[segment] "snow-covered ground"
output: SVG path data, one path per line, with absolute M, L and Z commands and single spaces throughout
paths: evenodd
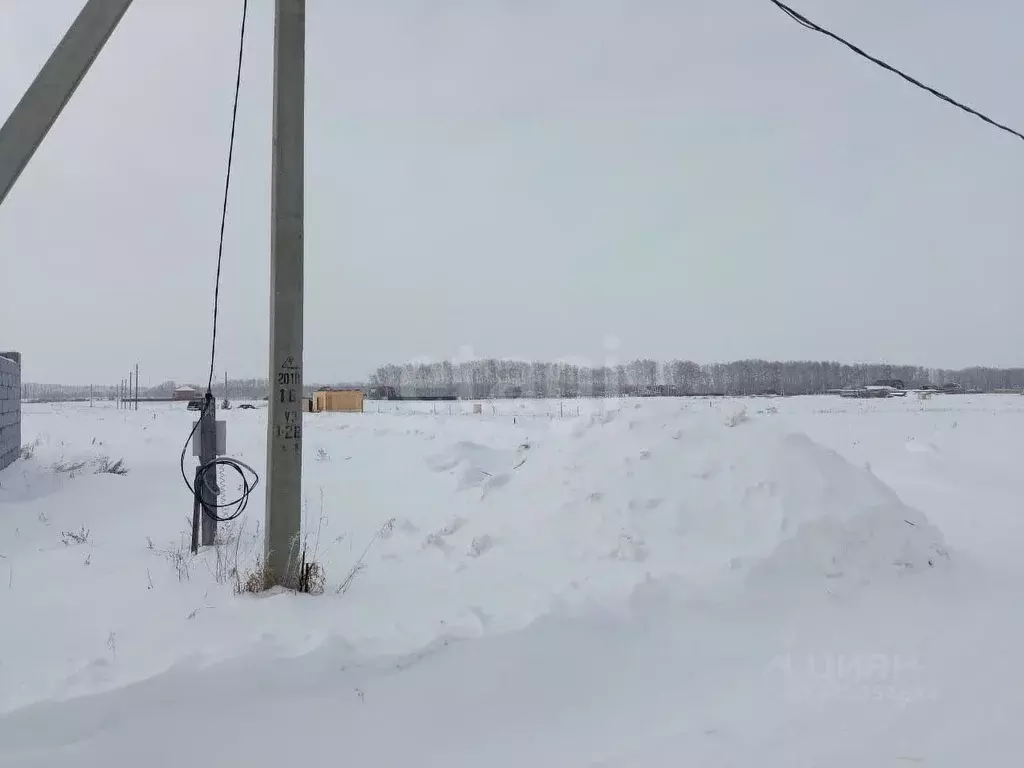
M 32 455 L 0 473 L 0 766 L 278 766 L 288 764 L 387 766 L 757 766 L 761 768 L 1012 765 L 1024 702 L 1021 493 L 1024 397 L 965 396 L 853 402 L 834 398 L 488 403 L 474 416 L 468 403 L 368 404 L 368 413 L 305 415 L 304 541 L 328 575 L 324 595 L 235 595 L 235 588 L 262 552 L 262 486 L 241 521 L 222 529 L 223 544 L 192 558 L 186 552 L 192 500 L 179 475 L 178 458 L 194 417 L 179 404 L 144 405 L 137 413 L 86 404 L 25 406 L 24 437 Z M 266 411 L 227 411 L 229 453 L 263 470 Z M 125 461 L 127 475 L 95 473 L 103 457 Z

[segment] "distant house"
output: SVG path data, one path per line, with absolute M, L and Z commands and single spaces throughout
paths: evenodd
M 896 390 L 904 390 L 905 386 L 903 381 L 899 379 L 881 379 L 874 382 L 873 387 L 884 387 Z
M 348 388 L 346 389 L 322 389 L 315 392 L 313 399 L 313 410 L 317 412 L 364 412 L 364 394 L 362 390 L 357 388 Z
M 877 398 L 887 398 L 892 396 L 894 392 L 899 391 L 885 386 L 874 385 L 870 386 L 842 389 L 837 391 L 840 396 L 846 398 L 856 398 L 860 399 Z M 899 394 L 905 394 L 904 391 Z
M 187 401 L 199 399 L 200 395 L 198 390 L 189 386 L 181 386 L 174 390 L 172 394 L 172 399 L 176 401 Z
M 378 385 L 380 386 L 371 386 L 368 390 L 366 395 L 368 399 L 377 400 L 397 400 L 401 399 L 397 389 L 391 386 Z

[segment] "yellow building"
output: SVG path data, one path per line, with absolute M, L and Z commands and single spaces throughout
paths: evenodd
M 313 402 L 313 410 L 317 412 L 364 412 L 364 396 L 362 391 L 358 389 L 323 389 L 315 392 Z

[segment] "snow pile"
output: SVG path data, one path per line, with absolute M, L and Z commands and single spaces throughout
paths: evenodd
M 744 578 L 762 586 L 767 580 L 780 586 L 836 589 L 839 583 L 857 585 L 934 567 L 947 558 L 942 534 L 923 515 L 907 506 L 878 478 L 804 436 L 783 431 L 770 419 L 749 417 L 743 409 L 726 415 L 630 408 L 591 415 L 575 424 L 568 436 L 550 436 L 528 449 L 496 451 L 460 443 L 431 458 L 431 467 L 457 473 L 456 492 L 475 494 L 460 520 L 458 535 L 446 539 L 453 551 L 472 549 L 479 540 L 521 563 L 544 561 L 549 575 L 561 573 L 565 584 L 547 584 L 557 594 L 560 586 L 578 592 L 633 586 L 649 574 L 676 576 L 696 587 Z
M 757 581 L 786 581 L 791 585 L 805 585 L 823 577 L 831 582 L 862 584 L 914 571 L 921 571 L 936 567 L 949 559 L 942 533 L 921 514 L 903 503 L 896 494 L 868 470 L 855 467 L 837 454 L 813 443 L 805 435 L 789 434 L 781 440 L 777 450 L 770 454 L 765 471 L 777 479 L 746 487 L 750 511 L 778 505 L 783 509 L 779 528 L 790 535 L 777 543 L 772 553 L 752 570 Z

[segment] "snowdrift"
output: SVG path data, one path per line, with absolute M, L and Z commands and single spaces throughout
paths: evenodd
M 939 567 L 948 557 L 941 532 L 866 469 L 858 467 L 801 434 L 787 433 L 770 414 L 750 418 L 744 413 L 698 413 L 629 407 L 596 414 L 578 422 L 567 432 L 512 451 L 459 443 L 427 460 L 432 468 L 453 473 L 455 494 L 475 494 L 455 534 L 446 538 L 451 551 L 472 551 L 472 542 L 486 541 L 495 554 L 499 549 L 527 564 L 541 557 L 559 570 L 576 573 L 569 583 L 601 581 L 601 573 L 619 566 L 630 575 L 673 575 L 695 586 L 740 581 L 763 588 L 767 583 L 786 588 L 838 590 Z
M 376 765 L 766 765 L 969 764 L 978 753 L 1012 756 L 1024 674 L 1016 660 L 1024 633 L 1015 605 L 1022 527 L 1014 508 L 1019 474 L 1012 452 L 1024 413 L 1017 397 L 935 407 L 885 401 L 838 408 L 827 398 L 733 401 L 581 402 L 582 417 L 562 418 L 559 403 L 494 403 L 478 416 L 404 403 L 389 413 L 307 415 L 303 531 L 330 579 L 324 596 L 233 595 L 231 568 L 248 566 L 261 549 L 262 498 L 258 493 L 240 524 L 223 530 L 225 544 L 182 559 L 188 506 L 176 460 L 192 415 L 168 406 L 134 412 L 29 404 L 25 424 L 33 455 L 0 474 L 0 766 L 175 765 L 177 754 L 153 749 L 169 733 L 188 732 L 197 751 L 216 764 L 330 763 L 342 748 L 355 762 Z M 263 464 L 264 411 L 227 411 L 231 453 L 257 467 Z M 125 459 L 128 475 L 98 474 L 104 456 Z M 953 568 L 947 555 L 944 534 L 957 549 Z M 248 733 L 242 741 L 222 738 L 228 730 Z M 280 741 L 282 712 L 292 739 Z
M 630 610 L 639 585 L 662 584 L 677 599 L 720 599 L 719 589 L 780 598 L 802 590 L 824 595 L 933 571 L 947 562 L 942 534 L 868 471 L 787 428 L 784 416 L 654 400 L 611 408 L 595 402 L 583 417 L 562 420 L 516 410 L 516 418 L 421 414 L 315 414 L 306 421 L 304 540 L 328 574 L 326 594 L 319 598 L 278 594 L 255 598 L 234 595 L 235 572 L 251 568 L 261 553 L 262 494 L 255 495 L 243 521 L 223 529 L 224 544 L 192 558 L 186 553 L 189 503 L 176 466 L 181 443 L 191 426 L 190 414 L 170 408 L 126 412 L 44 405 L 26 419 L 33 455 L 0 473 L 1 606 L 7 628 L 1 635 L 0 711 L 51 698 L 82 696 L 151 677 L 184 662 L 213 665 L 254 652 L 294 658 L 327 644 L 343 647 L 351 663 L 420 652 L 451 641 L 523 629 L 544 616 Z M 256 466 L 263 466 L 264 411 L 229 411 L 232 454 Z M 127 476 L 96 474 L 102 456 L 125 457 Z

